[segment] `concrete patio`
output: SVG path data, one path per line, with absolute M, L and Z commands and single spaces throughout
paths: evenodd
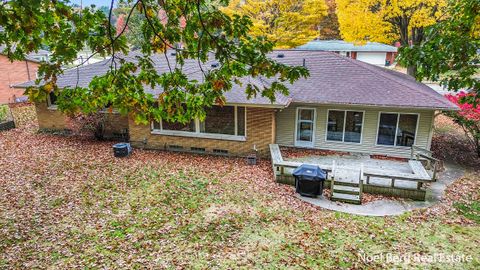
M 295 185 L 295 180 L 292 174 L 293 170 L 304 164 L 317 165 L 329 174 L 325 182 L 325 187 L 332 190 L 332 200 L 361 204 L 362 193 L 378 194 L 396 197 L 407 198 L 419 201 L 425 201 L 428 185 L 434 183 L 439 166 L 439 161 L 431 156 L 431 151 L 412 146 L 411 159 L 387 158 L 383 159 L 373 158 L 369 155 L 358 153 L 336 154 L 304 154 L 283 158 L 282 152 L 277 144 L 271 144 L 270 149 L 275 178 L 277 182 L 291 185 Z
M 324 196 L 320 196 L 317 198 L 304 197 L 297 194 L 297 198 L 314 205 L 325 209 L 358 215 L 371 216 L 386 216 L 399 215 L 412 210 L 426 208 L 434 205 L 440 201 L 443 198 L 445 189 L 457 179 L 463 176 L 466 170 L 462 167 L 454 164 L 445 164 L 445 171 L 439 174 L 438 180 L 432 183 L 427 190 L 425 201 L 401 200 L 395 200 L 383 199 L 360 205 L 355 205 L 344 203 L 334 202 Z
M 298 162 L 317 165 L 321 168 L 330 168 L 335 160 L 336 168 L 335 181 L 350 182 L 358 181 L 361 165 L 365 170 L 369 170 L 383 171 L 393 173 L 405 173 L 409 174 L 413 173 L 407 161 L 374 159 L 368 155 L 358 154 L 351 154 L 349 155 L 309 156 L 294 158 L 285 158 L 286 161 Z M 383 178 L 374 177 L 370 179 L 370 184 L 381 186 L 391 186 L 391 180 Z M 413 189 L 417 187 L 417 183 L 411 181 L 397 180 L 396 179 L 395 186 L 401 188 L 409 188 Z

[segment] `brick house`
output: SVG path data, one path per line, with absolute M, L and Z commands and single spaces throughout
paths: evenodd
M 4 55 L 0 55 L 0 104 L 14 103 L 18 99 L 23 97 L 24 89 L 12 88 L 13 85 L 27 81 L 36 79 L 36 76 L 39 64 L 37 60 L 29 58 L 24 61 L 16 61 L 12 62 Z
M 289 86 L 290 92 L 289 96 L 278 95 L 274 104 L 262 97 L 247 99 L 243 88 L 239 85 L 234 84 L 232 91 L 225 93 L 227 103 L 224 107 L 214 106 L 207 110 L 207 115 L 204 121 L 196 119 L 187 124 L 152 121 L 149 125 L 136 124 L 133 120 L 119 114 L 109 114 L 107 118 L 112 132 L 128 129 L 130 140 L 134 147 L 244 156 L 256 150 L 261 155 L 266 156 L 271 143 L 288 146 L 385 155 L 400 157 L 408 157 L 412 145 L 430 149 L 433 130 L 434 113 L 439 110 L 455 110 L 456 106 L 427 86 L 417 82 L 410 76 L 355 60 L 331 52 L 317 51 L 281 50 L 272 52 L 270 56 L 277 61 L 290 65 L 304 65 L 310 70 L 310 77 L 300 80 Z M 77 84 L 86 87 L 94 76 L 104 74 L 110 67 L 110 59 L 66 72 L 58 78 L 59 87 L 65 87 Z M 40 129 L 62 129 L 66 128 L 64 116 L 56 109 L 54 96 L 50 96 L 47 101 L 36 104 Z M 196 61 L 186 62 L 190 78 L 200 80 L 203 75 Z M 154 56 L 153 60 L 159 73 L 169 71 L 164 56 Z M 265 79 L 243 78 L 260 86 L 270 83 Z M 162 89 L 145 89 L 151 94 L 157 96 L 162 93 Z M 217 63 L 213 60 L 205 64 L 204 69 L 215 68 Z M 168 54 L 170 63 L 175 62 L 175 54 Z M 29 82 L 16 86 L 24 88 L 34 83 Z M 132 56 L 127 56 L 126 61 L 134 61 Z

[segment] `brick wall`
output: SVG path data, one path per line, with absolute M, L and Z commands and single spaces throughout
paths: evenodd
M 61 112 L 56 110 L 48 109 L 46 102 L 37 102 L 35 105 L 37 116 L 39 127 L 39 129 L 58 130 L 63 130 L 67 128 L 66 122 L 66 118 Z
M 128 118 L 127 116 L 122 115 L 118 113 L 105 113 L 104 116 L 104 134 L 106 138 L 108 138 L 112 137 L 117 138 L 121 134 L 128 134 L 129 123 Z
M 68 129 L 68 119 L 64 114 L 57 110 L 49 109 L 46 102 L 39 102 L 35 104 L 35 105 L 39 127 L 39 129 L 54 130 L 63 130 Z M 124 132 L 124 130 L 128 130 L 128 117 L 115 113 L 104 113 L 104 120 L 105 136 L 110 137 Z
M 251 154 L 254 144 L 260 156 L 268 156 L 269 152 L 269 144 L 274 143 L 275 137 L 275 110 L 264 108 L 247 108 L 247 131 L 246 141 L 232 141 L 224 140 L 186 137 L 151 134 L 151 129 L 150 125 L 139 125 L 134 123 L 133 119 L 128 120 L 127 117 L 117 114 L 108 114 L 105 126 L 106 132 L 116 132 L 120 133 L 123 129 L 128 129 L 131 143 L 134 147 L 150 149 L 165 149 L 171 145 L 182 146 L 186 151 L 192 147 L 205 148 L 207 153 L 212 153 L 214 149 L 227 150 L 230 155 L 243 156 Z M 40 129 L 61 130 L 68 128 L 66 118 L 60 111 L 48 109 L 46 103 L 36 103 L 35 105 Z
M 14 98 L 17 97 L 23 96 L 24 89 L 16 89 L 9 87 L 12 85 L 22 83 L 27 81 L 36 79 L 36 75 L 38 68 L 39 64 L 34 62 L 28 61 L 14 61 L 12 64 L 5 55 L 0 55 L 0 104 L 10 103 L 14 102 Z
M 392 52 L 387 52 L 386 57 L 386 61 L 389 61 L 390 64 L 393 64 L 395 60 L 396 56 L 396 53 Z
M 150 125 L 139 125 L 134 123 L 133 119 L 129 120 L 130 141 L 134 147 L 150 149 L 166 149 L 171 145 L 182 146 L 184 150 L 188 150 L 192 147 L 205 148 L 207 153 L 212 153 L 214 149 L 227 150 L 230 155 L 243 156 L 251 154 L 254 144 L 260 156 L 268 156 L 269 150 L 268 144 L 274 143 L 275 110 L 264 108 L 247 108 L 247 137 L 246 141 L 232 141 L 224 140 L 186 137 L 151 134 L 151 129 Z

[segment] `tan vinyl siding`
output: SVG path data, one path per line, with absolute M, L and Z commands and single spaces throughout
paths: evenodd
M 378 126 L 379 112 L 419 113 L 417 133 L 416 131 L 415 145 L 430 149 L 434 111 L 432 110 L 421 110 L 415 111 L 410 109 L 384 108 L 349 106 L 323 105 L 317 106 L 293 104 L 288 107 L 276 113 L 276 142 L 280 145 L 291 146 L 295 146 L 295 135 L 296 111 L 298 107 L 312 108 L 316 108 L 316 119 L 314 144 L 314 148 L 339 151 L 356 152 L 403 157 L 408 157 L 410 153 L 410 147 L 381 146 L 376 145 L 376 141 Z M 364 119 L 361 143 L 351 143 L 326 141 L 327 113 L 328 109 L 364 111 Z

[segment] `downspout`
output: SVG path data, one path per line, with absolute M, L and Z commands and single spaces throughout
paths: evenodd
M 28 62 L 29 61 L 25 60 L 26 67 L 28 79 L 30 82 L 31 78 L 29 68 Z

